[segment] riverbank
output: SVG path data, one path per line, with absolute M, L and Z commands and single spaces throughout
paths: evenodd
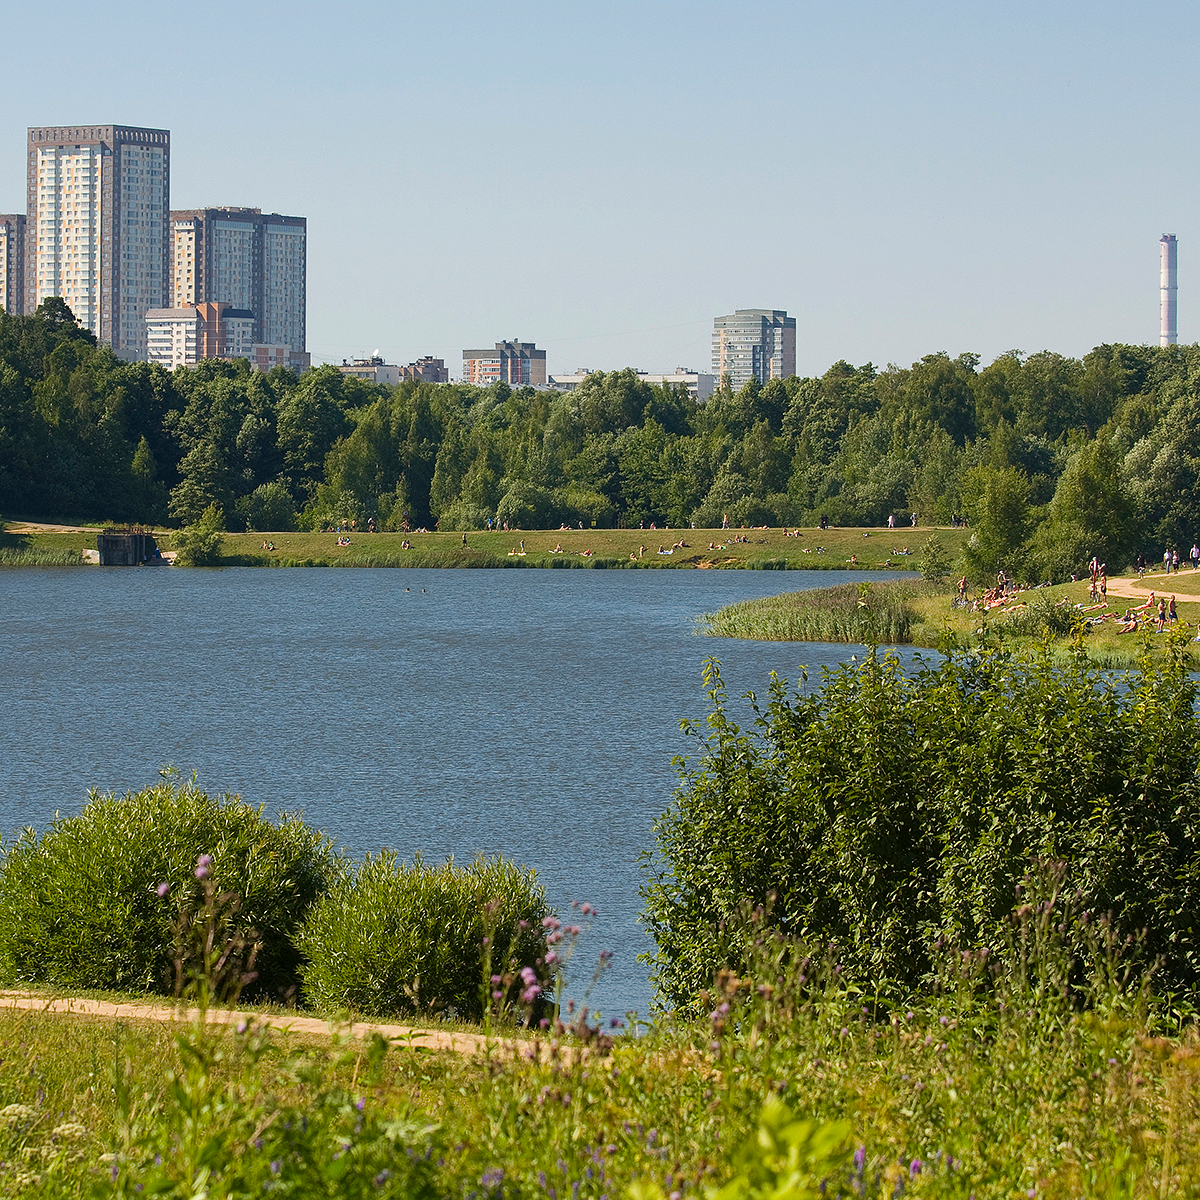
M 709 636 L 758 640 L 910 645 L 933 648 L 980 646 L 1001 643 L 1014 646 L 1040 644 L 1048 639 L 1058 652 L 1066 652 L 1078 644 L 1098 666 L 1121 668 L 1134 665 L 1146 647 L 1166 644 L 1169 638 L 1154 631 L 1153 621 L 1133 633 L 1120 633 L 1116 617 L 1158 598 L 1175 596 L 1179 620 L 1166 629 L 1179 639 L 1195 637 L 1200 624 L 1200 572 L 1117 577 L 1108 580 L 1108 604 L 1092 603 L 1087 581 L 1021 591 L 1010 603 L 982 612 L 958 604 L 956 590 L 948 583 L 935 584 L 919 580 L 896 580 L 822 588 L 735 603 L 708 617 L 704 631 Z M 1200 670 L 1200 647 L 1189 640 L 1183 651 Z
M 440 567 L 637 568 L 824 570 L 915 570 L 920 547 L 934 530 L 928 527 L 895 529 L 802 529 L 793 537 L 776 527 L 768 529 L 711 530 L 552 530 L 467 533 L 465 547 L 462 533 L 325 533 L 293 532 L 226 534 L 218 566 Z M 83 549 L 95 549 L 96 529 L 13 522 L 0 535 L 0 551 L 8 551 L 14 565 L 59 565 L 82 560 Z M 949 557 L 957 557 L 968 530 L 937 529 Z M 161 550 L 171 550 L 172 531 L 155 531 Z

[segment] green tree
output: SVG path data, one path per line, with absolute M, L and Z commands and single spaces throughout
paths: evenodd
M 1025 573 L 1025 544 L 1030 532 L 1032 517 L 1029 502 L 1029 482 L 1023 472 L 1011 467 L 1002 469 L 980 466 L 969 473 L 965 485 L 968 495 L 968 510 L 973 528 L 963 552 L 969 575 L 976 581 L 991 581 L 1001 569 L 1013 576 Z
M 1134 506 L 1122 482 L 1120 457 L 1109 440 L 1102 438 L 1084 444 L 1070 459 L 1060 479 L 1045 519 L 1035 532 L 1031 544 L 1031 559 L 1039 577 L 1056 583 L 1084 572 L 1092 556 L 1108 564 L 1113 574 L 1129 564 L 1137 544 Z
M 215 504 L 211 504 L 194 523 L 187 526 L 174 535 L 173 543 L 177 553 L 175 561 L 178 566 L 212 566 L 219 561 L 224 540 L 225 525 L 223 511 Z
M 238 500 L 238 510 L 248 529 L 254 531 L 281 532 L 295 529 L 296 509 L 293 498 L 282 481 L 273 481 L 259 486 L 251 493 Z

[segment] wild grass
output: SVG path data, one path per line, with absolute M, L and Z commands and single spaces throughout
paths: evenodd
M 865 644 L 893 644 L 909 642 L 914 618 L 911 599 L 914 590 L 903 581 L 874 584 L 847 584 L 738 603 L 728 606 L 709 618 L 705 632 L 709 636 L 765 640 L 839 642 Z
M 741 977 L 718 976 L 695 1020 L 663 1018 L 637 1036 L 588 1050 L 562 1030 L 516 1044 L 495 1033 L 487 1052 L 468 1057 L 381 1044 L 189 1025 L 164 1026 L 0 1011 L 0 1191 L 27 1196 L 137 1195 L 454 1196 L 600 1199 L 712 1196 L 723 1185 L 722 1200 L 770 1196 L 875 1196 L 1096 1198 L 1200 1194 L 1200 1042 L 1190 1021 L 1157 1017 L 1145 979 L 1123 974 L 1118 946 L 1080 989 L 1054 936 L 1061 914 L 1053 904 L 1014 915 L 1009 941 L 991 955 L 946 953 L 934 988 L 890 1008 L 844 984 L 833 959 L 760 929 L 752 967 Z
M 38 546 L 0 546 L 0 567 L 57 566 L 78 566 L 83 565 L 82 555 L 77 551 Z

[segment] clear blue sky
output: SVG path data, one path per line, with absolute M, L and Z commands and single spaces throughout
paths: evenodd
M 462 349 L 517 336 L 546 348 L 551 373 L 577 368 L 707 369 L 712 316 L 742 307 L 785 308 L 798 319 L 798 371 L 818 374 L 836 360 L 908 363 L 925 353 L 975 351 L 987 361 L 1009 348 L 1082 354 L 1099 341 L 1157 342 L 1159 235 L 1179 235 L 1179 338 L 1200 337 L 1198 7 L 1180 3 L 776 2 L 412 3 L 215 2 L 195 7 L 68 1 L 8 9 L 0 58 L 7 118 L 0 131 L 0 211 L 23 211 L 25 127 L 62 122 L 118 122 L 172 130 L 172 207 L 242 204 L 309 217 L 308 330 L 314 361 L 381 351 L 390 362 L 432 353 L 459 374 Z

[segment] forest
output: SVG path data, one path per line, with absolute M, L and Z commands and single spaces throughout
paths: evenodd
M 215 504 L 227 529 L 322 528 L 343 518 L 387 528 L 479 529 L 492 517 L 520 528 L 639 526 L 789 525 L 881 526 L 891 514 L 928 524 L 971 523 L 966 566 L 981 577 L 1003 562 L 1031 580 L 1065 578 L 1095 554 L 1119 571 L 1139 552 L 1158 558 L 1168 544 L 1184 552 L 1200 532 L 1200 346 L 1099 345 L 1079 360 L 1050 351 L 1009 351 L 983 367 L 977 354 L 932 352 L 909 366 L 835 363 L 821 376 L 726 386 L 699 405 L 682 389 L 645 384 L 630 370 L 593 373 L 574 393 L 408 381 L 394 387 L 362 383 L 324 365 L 296 377 L 282 368 L 257 374 L 246 361 L 212 360 L 170 372 L 151 364 L 122 362 L 78 325 L 65 302 L 52 298 L 30 317 L 0 313 L 0 511 L 8 516 L 189 525 Z

